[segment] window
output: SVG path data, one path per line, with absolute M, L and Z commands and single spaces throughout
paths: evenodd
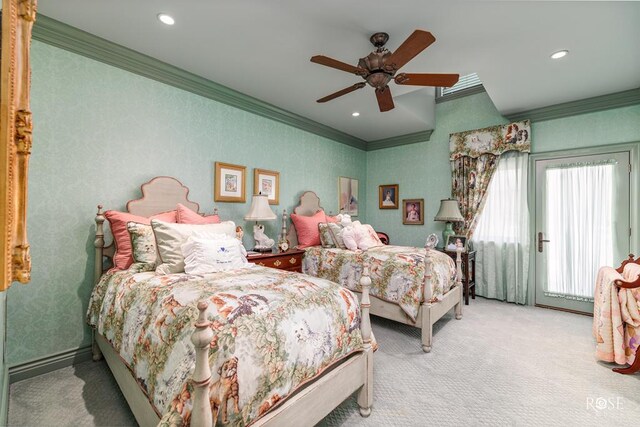
M 447 88 L 440 88 L 438 92 L 438 97 L 443 98 L 449 96 L 455 93 L 482 85 L 482 83 L 476 73 L 472 73 L 472 74 L 461 76 L 458 82 L 454 86 Z

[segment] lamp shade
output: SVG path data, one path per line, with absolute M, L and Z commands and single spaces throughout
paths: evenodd
M 441 221 L 460 222 L 465 221 L 459 209 L 457 200 L 453 199 L 442 199 L 441 202 L 440 208 L 437 214 L 434 219 L 436 221 Z
M 250 211 L 245 215 L 244 219 L 248 221 L 255 221 L 274 220 L 277 218 L 271 209 L 268 202 L 268 196 L 266 195 L 259 194 L 253 196 Z

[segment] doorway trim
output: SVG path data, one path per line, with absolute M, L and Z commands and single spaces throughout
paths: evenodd
M 630 250 L 636 256 L 640 255 L 640 150 L 640 141 L 626 143 L 605 145 L 536 153 L 529 156 L 528 185 L 528 195 L 530 243 L 529 265 L 533 267 L 529 269 L 527 297 L 527 305 L 534 306 L 535 302 L 536 270 L 535 266 L 536 224 L 536 180 L 535 161 L 544 160 L 560 157 L 567 157 L 602 154 L 613 152 L 628 151 L 630 155 L 631 172 L 630 177 L 630 225 L 631 229 Z M 620 262 L 624 260 L 614 260 L 614 264 Z M 617 268 L 618 264 L 611 266 Z

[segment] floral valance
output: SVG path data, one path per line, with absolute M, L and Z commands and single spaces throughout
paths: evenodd
M 530 152 L 531 137 L 530 120 L 525 120 L 508 124 L 489 127 L 480 129 L 454 133 L 450 134 L 450 159 L 455 160 L 460 157 L 467 156 L 472 158 L 476 158 L 484 154 L 489 154 L 500 155 L 505 152 L 510 151 Z

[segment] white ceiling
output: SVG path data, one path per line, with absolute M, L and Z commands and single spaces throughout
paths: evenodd
M 311 55 L 322 54 L 353 64 L 374 49 L 368 39 L 373 32 L 383 31 L 391 34 L 387 47 L 392 51 L 415 29 L 429 30 L 436 38 L 436 42 L 401 69 L 406 72 L 478 73 L 488 93 L 500 112 L 504 114 L 640 87 L 640 2 L 518 1 L 333 0 L 311 1 L 289 0 L 134 0 L 41 0 L 38 5 L 40 13 L 179 67 L 244 93 L 365 140 L 374 140 L 431 129 L 433 121 L 420 97 L 433 97 L 424 91 L 405 97 L 397 97 L 421 88 L 391 84 L 397 108 L 387 113 L 379 112 L 372 88 L 368 87 L 325 104 L 316 104 L 316 99 L 360 81 L 359 77 L 309 62 Z M 177 22 L 171 27 L 161 24 L 155 16 L 160 12 L 171 14 Z M 567 48 L 571 53 L 562 60 L 550 60 L 549 54 Z M 350 116 L 354 110 L 361 113 L 357 119 Z

